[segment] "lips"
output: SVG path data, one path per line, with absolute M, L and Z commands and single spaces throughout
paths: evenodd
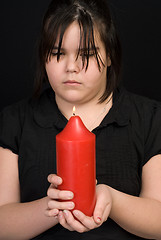
M 81 83 L 75 80 L 68 80 L 63 83 L 66 85 L 80 85 Z

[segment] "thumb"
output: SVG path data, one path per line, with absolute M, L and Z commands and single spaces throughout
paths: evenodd
M 98 198 L 97 199 L 93 215 L 94 220 L 97 224 L 101 224 L 103 220 L 103 213 L 105 209 L 105 205 L 102 200 L 104 199 Z
M 110 213 L 111 207 L 111 198 L 109 194 L 109 192 L 106 188 L 102 188 L 102 186 L 101 185 L 99 189 L 97 189 L 97 196 L 96 203 L 93 215 L 94 220 L 97 224 L 101 224 L 106 220 L 107 220 L 108 217 Z

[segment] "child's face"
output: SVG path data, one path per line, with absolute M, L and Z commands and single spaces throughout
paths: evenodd
M 107 66 L 110 66 L 111 62 L 109 58 L 106 54 L 104 46 L 99 37 L 95 32 L 95 44 L 99 55 L 104 63 L 104 67 L 100 62 L 101 66 L 101 72 L 99 70 L 96 58 L 91 54 L 95 52 L 91 49 L 89 60 L 89 65 L 86 71 L 86 62 L 83 68 L 82 58 L 83 50 L 82 48 L 78 57 L 76 59 L 80 43 L 80 29 L 78 24 L 74 21 L 67 29 L 64 35 L 62 44 L 61 49 L 61 53 L 59 61 L 57 61 L 57 49 L 53 49 L 53 55 L 50 60 L 46 64 L 46 69 L 49 81 L 55 93 L 57 101 L 64 101 L 73 104 L 82 104 L 89 101 L 97 101 L 101 97 L 105 90 L 106 84 L 106 80 Z M 54 47 L 58 47 L 57 45 Z

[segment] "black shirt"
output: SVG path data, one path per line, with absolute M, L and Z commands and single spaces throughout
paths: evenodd
M 138 197 L 141 189 L 141 182 L 142 168 L 151 157 L 161 153 L 161 105 L 156 101 L 143 97 L 132 94 L 122 88 L 115 91 L 112 108 L 101 123 L 93 132 L 96 136 L 96 171 L 98 183 L 106 184 L 118 190 Z M 56 159 L 55 136 L 64 128 L 67 123 L 67 119 L 63 116 L 56 105 L 54 92 L 49 88 L 42 93 L 39 99 L 35 100 L 31 99 L 22 101 L 6 108 L 1 112 L 0 119 L 0 146 L 7 148 L 19 155 L 19 173 L 21 198 L 21 202 L 26 202 L 35 200 L 46 196 L 49 185 L 46 177 L 51 173 L 56 173 Z M 61 239 L 94 240 L 118 240 L 142 239 L 127 232 L 109 218 L 101 227 L 82 234 L 68 231 L 58 224 L 52 228 L 33 239 L 57 240 Z

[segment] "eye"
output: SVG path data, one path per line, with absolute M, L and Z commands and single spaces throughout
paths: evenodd
M 91 57 L 95 56 L 95 51 L 93 50 L 88 51 L 90 52 L 86 51 L 82 51 L 80 54 L 80 56 L 85 57 Z
M 58 52 L 52 51 L 51 55 L 54 56 L 62 56 L 66 54 L 63 52 Z

